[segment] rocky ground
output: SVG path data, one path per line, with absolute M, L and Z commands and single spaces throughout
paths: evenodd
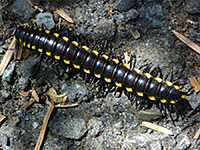
M 66 108 L 56 108 L 49 122 L 42 149 L 46 150 L 57 149 L 99 149 L 103 150 L 108 149 L 125 149 L 130 150 L 138 149 L 165 150 L 190 149 L 192 150 L 200 148 L 200 140 L 194 141 L 194 137 L 200 125 L 199 113 L 200 97 L 199 93 L 193 93 L 186 98 L 194 109 L 198 106 L 197 113 L 191 114 L 191 110 L 184 119 L 179 119 L 174 127 L 170 117 L 162 118 L 158 109 L 154 107 L 147 110 L 139 111 L 135 108 L 124 94 L 118 99 L 110 92 L 106 98 L 99 98 L 95 96 L 96 91 L 87 89 L 89 85 L 78 75 L 71 77 L 66 73 L 60 77 L 61 67 L 59 67 L 58 72 L 49 60 L 43 60 L 39 70 L 37 70 L 40 59 L 38 53 L 31 53 L 26 60 L 14 61 L 13 59 L 0 80 L 0 116 L 6 115 L 8 119 L 0 126 L 0 144 L 4 150 L 23 149 L 33 149 L 37 141 L 43 121 L 47 112 L 49 105 L 44 102 L 48 98 L 47 92 L 50 88 L 54 88 L 58 94 L 67 93 L 67 103 L 78 103 L 78 107 Z M 43 24 L 50 29 L 58 24 L 58 18 L 53 14 L 57 8 L 61 8 L 76 22 L 72 25 L 65 21 L 61 22 L 77 37 L 84 37 L 89 45 L 95 41 L 109 41 L 117 54 L 124 54 L 125 51 L 129 51 L 137 56 L 137 68 L 149 62 L 160 67 L 164 75 L 172 68 L 174 78 L 189 78 L 193 76 L 200 82 L 200 56 L 175 37 L 171 30 L 175 30 L 187 37 L 200 46 L 200 0 L 195 0 L 191 1 L 187 0 L 149 0 L 145 1 L 139 0 L 89 0 L 91 1 L 69 0 L 64 2 L 60 0 L 48 0 L 44 1 L 36 0 L 31 0 L 32 4 L 44 10 L 45 14 L 39 14 L 39 11 L 24 0 L 1 0 L 0 5 L 0 58 L 2 59 L 10 43 L 9 39 L 18 25 L 25 23 L 32 24 L 34 20 L 38 25 Z M 21 91 L 33 91 L 34 88 L 40 96 L 40 103 L 35 103 L 24 111 L 24 103 L 30 100 L 30 96 L 25 97 L 20 94 Z M 170 129 L 174 135 L 167 135 L 160 132 L 149 129 L 140 125 L 142 120 L 146 120 Z M 183 90 L 187 90 L 191 86 L 188 81 Z

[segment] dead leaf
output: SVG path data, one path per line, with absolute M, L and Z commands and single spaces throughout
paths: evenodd
M 59 95 L 57 93 L 55 89 L 54 88 L 50 88 L 48 92 L 47 93 L 48 97 L 49 96 L 51 100 L 52 101 L 56 103 L 65 102 L 67 98 L 66 93 Z

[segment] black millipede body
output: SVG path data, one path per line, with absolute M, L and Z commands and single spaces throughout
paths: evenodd
M 185 99 L 184 92 L 181 91 L 179 86 L 173 84 L 169 81 L 164 82 L 161 78 L 158 77 L 154 78 L 151 74 L 147 73 L 141 74 L 139 69 L 129 69 L 127 65 L 120 63 L 117 58 L 111 59 L 106 55 L 100 55 L 98 51 L 94 50 L 89 50 L 88 46 L 80 46 L 78 42 L 74 41 L 70 41 L 67 36 L 61 36 L 57 33 L 52 33 L 48 30 L 44 30 L 44 29 L 33 26 L 21 26 L 16 29 L 15 36 L 17 38 L 19 43 L 25 47 L 37 51 L 64 63 L 73 67 L 78 70 L 82 70 L 86 74 L 88 74 L 102 81 L 106 82 L 106 84 L 112 84 L 116 86 L 114 87 L 121 88 L 128 95 L 136 95 L 141 97 L 148 98 L 148 101 L 157 103 L 166 106 L 163 108 L 174 108 L 175 104 L 182 99 Z

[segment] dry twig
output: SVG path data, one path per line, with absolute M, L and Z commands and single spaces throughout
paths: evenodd
M 4 115 L 0 117 L 0 125 L 8 118 L 6 117 L 8 116 Z
M 197 141 L 199 137 L 200 133 L 200 127 L 194 137 L 194 140 Z
M 154 130 L 164 133 L 164 134 L 173 135 L 173 133 L 168 129 L 155 124 L 145 121 L 143 121 L 141 125 L 143 126 L 151 129 Z
M 40 150 L 44 137 L 46 130 L 47 125 L 52 112 L 54 108 L 54 104 L 52 102 L 49 107 L 48 111 L 43 122 L 40 132 L 40 135 L 39 135 L 37 143 L 34 150 Z
M 6 53 L 3 58 L 0 65 L 0 76 L 2 76 L 11 59 L 14 53 L 15 46 L 16 42 L 16 38 L 14 37 L 10 45 L 9 46 L 7 51 L 6 52 Z
M 64 10 L 62 9 L 57 9 L 56 12 L 58 15 L 70 23 L 74 23 L 74 22 L 70 16 L 66 14 Z
M 200 47 L 189 39 L 184 36 L 183 35 L 179 33 L 174 30 L 171 31 L 183 42 L 188 46 L 191 48 L 199 54 L 200 54 Z
M 189 78 L 189 79 L 196 93 L 200 91 L 200 85 L 196 79 L 195 77 L 193 77 Z

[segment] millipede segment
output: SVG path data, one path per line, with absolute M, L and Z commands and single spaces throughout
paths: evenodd
M 100 55 L 98 51 L 89 49 L 87 46 L 82 46 L 76 41 L 70 41 L 69 37 L 62 36 L 57 33 L 52 33 L 48 30 L 43 30 L 42 28 L 38 28 L 34 26 L 21 26 L 16 29 L 15 35 L 18 40 L 19 44 L 27 48 L 38 52 L 46 55 L 55 59 L 59 61 L 63 61 L 65 64 L 75 68 L 76 69 L 83 70 L 85 74 L 89 74 L 96 77 L 99 80 L 105 81 L 105 84 L 113 84 L 117 87 L 121 88 L 130 94 L 137 95 L 141 97 L 147 98 L 151 101 L 156 101 L 165 105 L 171 105 L 175 104 L 180 100 L 185 98 L 184 94 L 181 91 L 179 86 L 173 84 L 169 81 L 163 82 L 163 80 L 158 77 L 154 78 L 151 74 L 147 73 L 141 74 L 139 69 L 135 69 L 131 70 L 124 64 L 119 63 L 119 60 L 115 58 L 113 59 L 109 59 L 109 56 L 104 54 Z

